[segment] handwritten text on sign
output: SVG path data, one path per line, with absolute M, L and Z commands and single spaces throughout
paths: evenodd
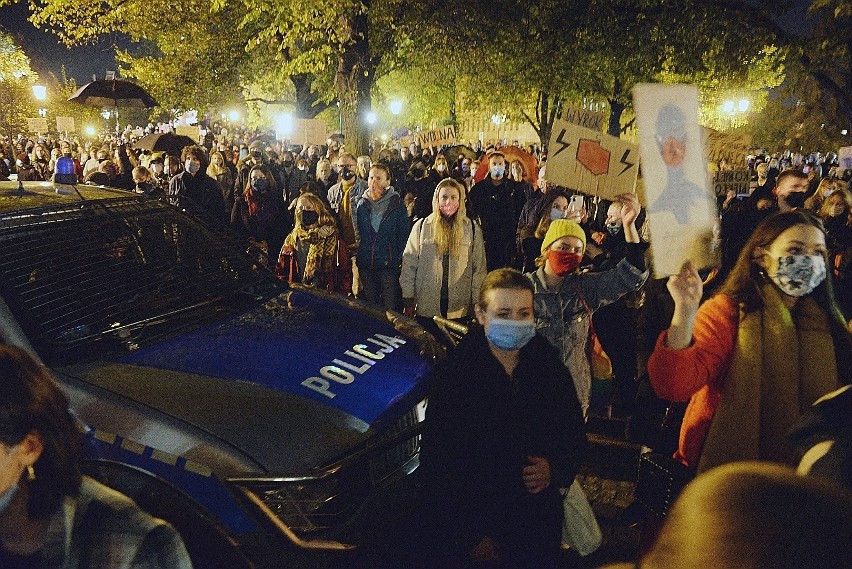
M 561 186 L 609 199 L 623 193 L 632 193 L 635 188 L 638 172 L 638 146 L 600 132 L 578 126 L 563 120 L 556 120 L 553 125 L 546 171 L 548 181 Z
M 603 123 L 604 114 L 586 109 L 570 105 L 565 105 L 559 117 L 567 122 L 593 130 L 600 131 Z
M 728 192 L 732 191 L 739 195 L 748 195 L 750 186 L 750 170 L 739 170 L 719 171 L 714 173 L 713 182 L 714 193 L 718 196 L 726 196 Z
M 450 144 L 455 144 L 456 140 L 456 130 L 454 124 L 436 129 L 416 133 L 416 137 L 418 145 L 423 148 L 431 146 L 440 146 Z

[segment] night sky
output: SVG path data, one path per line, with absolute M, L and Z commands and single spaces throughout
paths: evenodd
M 27 20 L 29 9 L 25 1 L 13 5 L 0 8 L 0 25 L 15 38 L 16 42 L 31 59 L 31 67 L 42 76 L 46 76 L 48 71 L 53 72 L 59 77 L 61 67 L 64 63 L 68 75 L 76 79 L 78 86 L 90 81 L 95 73 L 102 79 L 107 70 L 116 70 L 115 55 L 111 40 L 103 41 L 95 45 L 70 49 L 60 42 L 54 34 L 45 30 L 38 30 Z

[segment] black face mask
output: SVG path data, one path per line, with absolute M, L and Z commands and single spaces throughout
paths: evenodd
M 304 210 L 301 212 L 302 226 L 310 226 L 315 224 L 318 222 L 319 216 L 318 212 Z
M 799 208 L 803 207 L 806 199 L 806 192 L 793 192 L 788 194 L 783 198 L 785 202 L 789 207 L 794 208 Z
M 287 160 L 283 161 L 283 167 L 289 168 L 293 167 L 294 163 L 295 162 Z
M 259 151 L 252 151 L 251 153 L 250 151 L 250 156 L 256 159 L 260 159 L 262 157 L 262 153 Z
M 416 178 L 418 178 L 423 177 L 425 173 L 425 169 L 421 168 L 413 168 L 412 171 L 412 175 Z
M 356 174 L 352 171 L 347 167 L 348 168 L 344 168 L 340 171 L 340 175 L 342 179 L 348 181 L 354 178 Z

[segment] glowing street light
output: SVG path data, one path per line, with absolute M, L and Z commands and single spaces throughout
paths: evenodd
M 101 114 L 101 115 L 105 120 L 109 120 L 111 116 L 111 112 L 107 109 L 104 109 Z
M 84 129 L 85 134 L 88 136 L 94 136 L 96 133 L 96 129 L 92 126 L 86 126 Z
M 235 122 L 240 120 L 240 114 L 237 110 L 232 110 L 229 114 L 230 120 Z
M 389 104 L 389 108 L 390 112 L 394 115 L 398 115 L 402 112 L 403 106 L 402 101 L 396 100 L 392 100 Z
M 733 114 L 735 109 L 735 106 L 733 101 L 725 101 L 722 107 L 723 111 L 727 114 Z
M 371 125 L 375 124 L 377 121 L 377 116 L 375 112 L 370 111 L 366 113 L 365 118 L 366 122 Z
M 288 113 L 286 114 L 278 115 L 275 119 L 275 125 L 276 135 L 278 139 L 285 139 L 290 137 L 294 129 L 294 123 L 293 116 Z
M 746 99 L 740 99 L 738 103 L 738 108 L 739 112 L 745 112 L 749 109 L 750 101 Z
M 32 88 L 33 94 L 36 99 L 42 101 L 47 99 L 46 87 L 41 85 L 33 85 Z

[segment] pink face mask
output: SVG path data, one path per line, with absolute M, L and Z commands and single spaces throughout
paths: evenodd
M 459 202 L 449 202 L 447 203 L 443 203 L 439 205 L 439 209 L 441 213 L 444 217 L 450 217 L 454 215 L 458 211 L 459 207 Z

